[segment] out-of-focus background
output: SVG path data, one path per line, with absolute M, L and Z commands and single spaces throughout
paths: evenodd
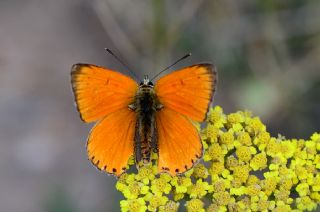
M 227 113 L 248 109 L 260 117 L 274 136 L 281 134 L 287 137 L 307 138 L 315 131 L 320 131 L 320 2 L 316 0 L 266 1 L 257 1 L 217 0 L 211 1 L 198 0 L 178 1 L 147 0 L 141 1 L 121 0 L 76 0 L 69 1 L 31 0 L 26 1 L 10 0 L 1 0 L 0 5 L 0 212 L 80 211 L 119 211 L 119 202 L 121 195 L 114 188 L 115 178 L 98 172 L 87 159 L 85 144 L 87 135 L 92 125 L 83 124 L 74 106 L 70 83 L 70 69 L 72 64 L 79 62 L 97 64 L 126 73 L 125 68 L 104 52 L 104 47 L 109 47 L 122 57 L 141 79 L 144 74 L 154 75 L 188 52 L 192 52 L 193 56 L 176 65 L 173 69 L 205 61 L 214 62 L 218 68 L 219 76 L 218 87 L 213 105 L 221 105 Z

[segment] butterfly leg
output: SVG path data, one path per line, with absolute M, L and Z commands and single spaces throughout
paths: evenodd
M 137 108 L 136 104 L 132 103 L 134 104 L 130 104 L 129 103 L 128 108 L 134 111 L 136 111 Z

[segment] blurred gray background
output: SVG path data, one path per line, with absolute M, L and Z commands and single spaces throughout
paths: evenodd
M 207 1 L 203 0 L 174 1 L 146 0 L 135 1 L 125 0 L 77 0 L 64 1 L 36 0 L 0 0 L 0 212 L 81 211 L 118 211 L 121 195 L 114 188 L 115 178 L 98 172 L 87 159 L 85 144 L 87 135 L 92 125 L 83 124 L 74 106 L 70 83 L 70 69 L 72 64 L 80 62 L 101 65 L 126 73 L 125 68 L 104 52 L 104 47 L 111 48 L 127 62 L 135 73 L 142 78 L 143 74 L 154 75 L 188 52 L 192 52 L 193 56 L 178 64 L 174 69 L 204 61 L 214 62 L 218 68 L 219 76 L 218 88 L 213 105 L 221 105 L 227 113 L 248 109 L 260 117 L 274 136 L 281 134 L 287 137 L 307 138 L 315 131 L 319 131 L 320 117 L 320 2 L 315 0 L 254 1 L 222 0 Z

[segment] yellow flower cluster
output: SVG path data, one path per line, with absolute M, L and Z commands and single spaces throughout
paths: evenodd
M 320 201 L 320 133 L 314 133 L 309 140 L 295 139 L 286 139 L 282 136 L 273 137 L 266 131 L 266 127 L 258 117 L 252 117 L 251 113 L 241 111 L 227 115 L 223 113 L 222 108 L 218 106 L 209 110 L 207 121 L 207 126 L 200 132 L 205 151 L 202 162 L 182 175 L 173 177 L 167 174 L 158 174 L 156 166 L 156 154 L 152 164 L 140 168 L 138 173 L 125 173 L 118 180 L 116 187 L 127 198 L 119 203 L 122 211 L 140 212 L 145 211 L 156 211 L 173 212 L 184 206 L 188 212 L 215 211 L 316 211 Z M 181 205 L 182 201 L 186 203 Z

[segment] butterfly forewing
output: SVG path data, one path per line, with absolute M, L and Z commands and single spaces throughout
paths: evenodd
M 135 94 L 138 88 L 138 86 L 136 82 L 130 78 L 120 73 L 94 65 L 84 64 L 75 64 L 72 68 L 71 76 L 73 90 L 75 95 L 75 98 L 80 115 L 83 121 L 88 122 L 96 121 L 111 113 L 123 108 L 127 108 L 129 104 L 133 102 Z
M 214 92 L 216 81 L 216 72 L 212 64 L 199 64 L 197 65 L 190 66 L 174 72 L 163 77 L 158 80 L 155 86 L 155 90 L 157 94 L 159 100 L 163 105 L 192 119 L 195 121 L 203 121 L 207 112 L 210 103 Z

